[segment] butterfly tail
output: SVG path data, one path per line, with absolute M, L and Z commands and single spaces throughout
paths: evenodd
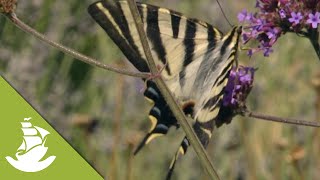
M 186 153 L 188 148 L 190 145 L 190 144 L 187 138 L 185 137 L 181 143 L 179 147 L 170 164 L 168 172 L 166 178 L 166 180 L 170 180 L 172 176 L 174 169 L 175 165 L 177 161 L 180 156 L 185 154 Z
M 155 138 L 157 134 L 153 133 L 148 133 L 139 144 L 136 149 L 135 148 L 134 155 L 135 155 L 139 152 L 140 152 L 141 149 L 153 139 Z M 159 133 L 158 135 L 160 135 Z
M 134 152 L 134 156 L 135 155 L 146 145 L 152 140 L 157 137 L 163 136 L 163 135 L 167 134 L 169 127 L 164 124 L 163 125 L 160 121 L 156 122 L 157 120 L 156 118 L 150 115 L 149 114 L 149 118 L 152 124 L 151 131 L 148 133 L 146 135 L 143 139 L 139 144 Z M 157 125 L 152 125 L 155 124 Z
M 144 93 L 144 95 L 148 100 L 154 104 L 149 113 L 149 119 L 151 123 L 151 127 L 149 131 L 141 142 L 138 146 L 134 153 L 135 154 L 136 154 L 147 144 L 152 140 L 157 137 L 167 134 L 168 131 L 170 127 L 174 126 L 178 128 L 179 126 L 176 119 L 173 115 L 171 111 L 160 92 L 155 83 L 151 81 L 147 81 L 147 87 Z
M 209 129 L 204 130 L 200 123 L 198 122 L 196 122 L 193 126 L 193 128 L 196 134 L 204 148 L 206 148 L 208 144 L 214 127 L 214 124 L 213 119 L 210 124 L 212 124 Z M 181 143 L 181 144 L 172 160 L 170 164 L 168 174 L 167 172 L 166 180 L 170 180 L 172 176 L 174 169 L 176 163 L 179 157 L 187 152 L 187 150 L 190 145 L 189 141 L 188 140 L 186 136 Z M 208 131 L 210 131 L 210 134 L 208 134 Z M 208 128 L 207 126 L 206 128 Z

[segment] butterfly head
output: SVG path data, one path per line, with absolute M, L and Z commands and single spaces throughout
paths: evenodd
M 243 27 L 241 26 L 235 26 L 234 28 L 236 32 L 237 36 L 236 34 L 237 40 L 238 43 L 239 41 L 240 36 L 242 33 Z
M 237 32 L 239 34 L 243 33 L 242 32 L 242 26 L 236 26 Z

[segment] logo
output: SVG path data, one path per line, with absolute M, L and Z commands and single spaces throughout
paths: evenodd
M 40 171 L 46 168 L 55 160 L 56 156 L 50 156 L 44 160 L 40 161 L 47 153 L 48 147 L 45 147 L 45 143 L 47 139 L 47 135 L 50 134 L 47 130 L 37 126 L 33 126 L 31 122 L 30 123 L 31 117 L 28 118 L 24 118 L 24 122 L 21 122 L 22 126 L 22 130 L 24 135 L 23 137 L 23 141 L 19 148 L 18 147 L 17 152 L 15 155 L 17 160 L 16 160 L 9 156 L 6 157 L 7 160 L 12 166 L 21 171 L 28 172 L 35 172 Z

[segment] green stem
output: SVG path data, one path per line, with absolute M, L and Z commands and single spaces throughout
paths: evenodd
M 220 179 L 211 162 L 210 161 L 206 152 L 193 130 L 191 126 L 186 119 L 185 115 L 181 109 L 176 102 L 165 83 L 160 76 L 160 78 L 155 78 L 154 80 L 161 93 L 169 106 L 171 110 L 185 132 L 187 137 L 198 156 L 202 165 L 206 169 L 210 179 Z M 150 70 L 152 74 L 159 74 L 158 70 L 152 56 L 150 49 L 144 29 L 142 20 L 134 0 L 127 0 L 128 4 L 136 25 L 139 35 L 148 63 Z
M 307 121 L 298 119 L 290 118 L 281 118 L 283 117 L 272 116 L 255 112 L 252 112 L 248 110 L 243 110 L 240 114 L 245 117 L 249 117 L 261 120 L 271 121 L 276 122 L 290 124 L 302 126 L 314 127 L 319 128 L 320 126 L 320 122 L 316 121 Z
M 97 60 L 82 54 L 72 49 L 62 45 L 49 39 L 44 35 L 40 33 L 23 22 L 13 13 L 9 13 L 11 14 L 5 14 L 12 23 L 19 28 L 24 31 L 32 35 L 41 41 L 42 41 L 50 45 L 67 54 L 75 58 L 76 59 L 88 64 L 101 68 L 118 73 L 125 75 L 136 77 L 144 78 L 148 78 L 150 75 L 149 73 L 133 72 L 128 71 L 120 68 L 115 67 L 102 63 Z

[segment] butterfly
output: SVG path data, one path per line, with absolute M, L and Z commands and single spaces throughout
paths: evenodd
M 229 109 L 220 105 L 224 94 L 224 90 L 228 80 L 229 72 L 236 63 L 240 37 L 242 28 L 238 26 L 233 27 L 228 33 L 224 34 L 210 24 L 193 18 L 188 18 L 176 11 L 141 3 L 137 3 L 139 13 L 143 22 L 144 28 L 156 65 L 163 68 L 161 75 L 169 89 L 186 115 L 194 120 L 193 124 L 193 128 L 200 141 L 205 148 L 208 144 L 214 127 L 219 127 L 224 123 L 228 123 L 232 117 Z M 106 0 L 94 3 L 88 7 L 88 11 L 95 21 L 101 26 L 120 49 L 130 62 L 141 72 L 150 72 L 135 23 L 128 5 L 126 1 L 118 1 Z M 149 117 L 151 124 L 151 128 L 139 145 L 134 153 L 135 155 L 147 144 L 155 138 L 166 134 L 171 127 L 179 128 L 179 124 L 173 114 L 155 83 L 150 80 L 142 79 L 146 81 L 146 88 L 143 95 L 154 104 L 149 113 Z M 169 172 L 166 179 L 171 177 L 176 161 L 181 154 L 185 154 L 190 144 L 186 136 L 182 141 L 170 165 Z

